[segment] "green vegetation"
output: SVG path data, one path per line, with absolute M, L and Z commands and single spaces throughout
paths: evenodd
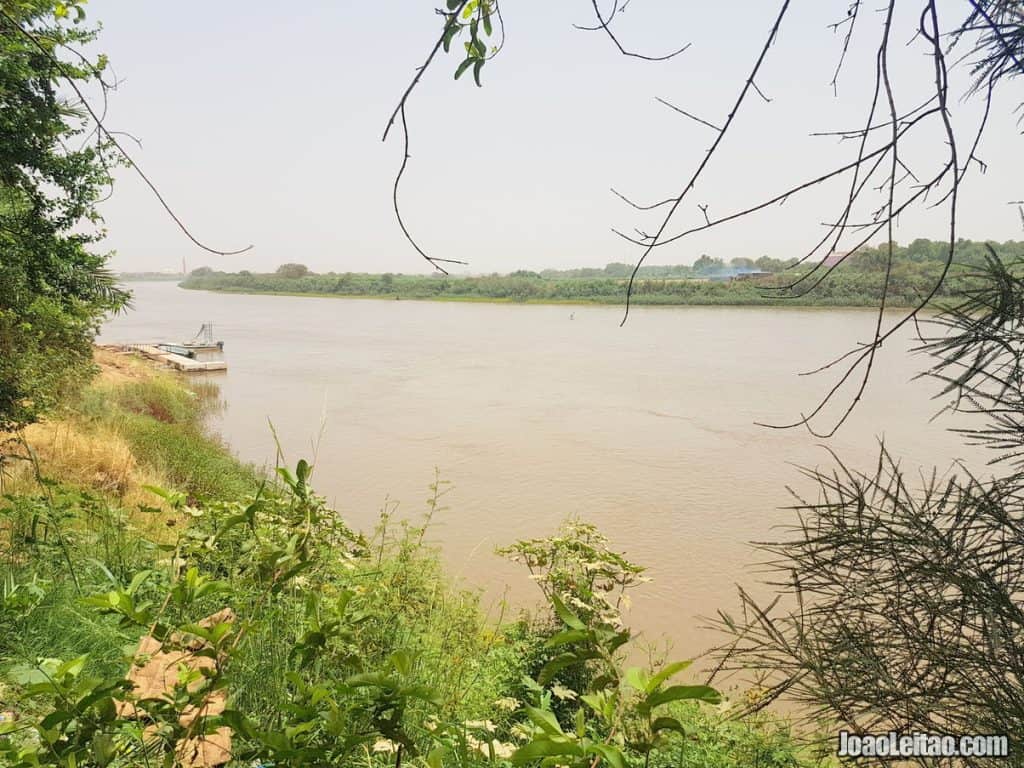
M 624 301 L 631 265 L 614 263 L 602 269 L 546 270 L 538 273 L 522 270 L 506 275 L 471 277 L 341 273 L 312 274 L 304 265 L 285 264 L 273 274 L 216 272 L 209 268 L 196 269 L 182 284 L 184 288 L 230 292 L 441 300 L 619 304 Z M 634 303 L 653 305 L 725 305 L 876 306 L 882 293 L 886 269 L 886 248 L 878 245 L 851 256 L 810 293 L 803 293 L 813 282 L 807 279 L 800 291 L 772 291 L 807 274 L 809 268 L 767 257 L 756 260 L 734 259 L 730 264 L 704 256 L 693 266 L 644 266 L 639 273 L 633 296 Z M 895 307 L 916 305 L 940 279 L 947 246 L 939 242 L 917 240 L 907 246 L 896 246 L 887 304 Z M 971 282 L 966 275 L 984 260 L 985 244 L 962 240 L 956 248 L 956 265 L 936 296 L 943 298 L 962 292 Z M 998 253 L 1008 258 L 1024 253 L 1024 243 L 1010 241 L 996 246 Z
M 793 766 L 813 764 L 784 724 L 762 716 L 734 720 L 717 690 L 676 679 L 688 664 L 655 660 L 650 669 L 625 665 L 632 636 L 618 611 L 625 592 L 641 583 L 643 569 L 623 559 L 593 527 L 573 521 L 553 538 L 518 542 L 505 553 L 527 564 L 550 606 L 533 614 L 487 616 L 477 595 L 447 581 L 436 549 L 425 543 L 428 528 L 444 510 L 445 481 L 435 480 L 421 520 L 397 520 L 383 512 L 376 530 L 365 536 L 351 530 L 310 488 L 311 466 L 279 467 L 272 478 L 239 463 L 201 431 L 202 417 L 217 403 L 214 389 L 187 389 L 172 375 L 151 373 L 137 362 L 101 355 L 104 376 L 67 405 L 58 424 L 36 424 L 10 451 L 4 491 L 0 507 L 0 711 L 13 710 L 17 719 L 0 722 L 0 763 L 11 766 L 130 766 L 183 764 L 196 739 L 230 728 L 233 765 L 321 766 L 414 764 L 428 766 L 534 765 L 549 759 L 571 766 Z M 152 658 L 135 647 L 147 633 L 162 651 L 197 655 L 207 660 L 201 672 L 182 666 L 165 696 L 133 694 L 128 671 Z M 91 435 L 114 453 L 122 442 L 131 447 L 132 474 L 163 481 L 133 503 L 128 480 L 113 485 L 98 478 L 99 459 L 81 448 Z M 47 438 L 49 429 L 78 436 L 71 455 L 87 465 L 74 472 Z M 137 709 L 145 712 L 148 725 L 131 716 Z
M 99 222 L 95 204 L 110 182 L 108 170 L 115 161 L 106 156 L 109 146 L 100 138 L 82 143 L 87 126 L 79 104 L 67 100 L 59 91 L 57 81 L 81 83 L 100 77 L 106 61 L 75 58 L 58 63 L 58 53 L 80 48 L 93 41 L 93 34 L 77 24 L 64 23 L 58 16 L 68 16 L 68 6 L 41 0 L 1 4 L 7 19 L 18 24 L 0 23 L 0 253 L 0 429 L 14 429 L 36 420 L 86 377 L 91 361 L 91 343 L 102 316 L 125 305 L 127 297 L 104 267 L 106 257 L 89 250 L 99 237 L 90 226 Z M 35 29 L 35 37 L 26 36 L 21 25 Z
M 234 498 L 253 492 L 259 484 L 258 474 L 254 469 L 240 464 L 227 453 L 221 443 L 208 436 L 203 429 L 203 417 L 207 409 L 215 404 L 216 390 L 197 386 L 197 392 L 185 389 L 176 381 L 168 377 L 160 377 L 112 387 L 92 387 L 83 394 L 79 407 L 81 417 L 115 430 L 123 436 L 136 460 L 151 466 L 177 488 L 195 498 Z

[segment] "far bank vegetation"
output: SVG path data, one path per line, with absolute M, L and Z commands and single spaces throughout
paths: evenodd
M 182 284 L 184 288 L 230 292 L 302 294 L 378 298 L 516 302 L 621 304 L 633 266 L 615 262 L 600 268 L 530 271 L 472 276 L 346 273 L 314 273 L 304 264 L 286 263 L 272 273 L 220 272 L 205 266 L 192 271 Z M 886 272 L 887 248 L 880 246 L 863 250 L 849 257 L 821 284 L 808 293 L 807 285 L 794 289 L 785 288 L 810 269 L 793 258 L 785 260 L 765 256 L 755 259 L 737 257 L 728 262 L 703 255 L 691 265 L 644 266 L 638 271 L 632 302 L 651 305 L 716 305 L 877 306 Z M 889 280 L 888 306 L 913 306 L 933 287 L 941 274 L 948 245 L 920 238 L 905 246 L 898 246 Z M 963 240 L 957 245 L 957 262 L 936 296 L 937 301 L 956 294 L 971 284 L 971 273 L 985 261 L 986 244 Z M 1024 254 L 1024 243 L 1010 241 L 991 246 L 1007 262 Z

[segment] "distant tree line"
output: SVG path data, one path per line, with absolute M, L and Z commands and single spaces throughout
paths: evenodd
M 483 300 L 530 302 L 587 302 L 612 304 L 621 302 L 631 266 L 613 263 L 601 268 L 532 271 L 520 269 L 509 274 L 462 277 L 438 274 L 426 275 L 346 273 L 314 273 L 304 264 L 286 263 L 273 273 L 219 272 L 205 266 L 192 272 L 182 286 L 190 289 L 420 299 Z M 774 303 L 827 306 L 870 306 L 879 300 L 885 274 L 887 246 L 881 245 L 857 252 L 835 271 L 834 276 L 807 294 L 780 290 L 810 268 L 794 259 L 782 260 L 765 256 L 756 260 L 737 258 L 727 263 L 720 259 L 703 256 L 692 265 L 644 266 L 635 289 L 636 301 L 643 304 L 698 304 L 749 305 Z M 912 306 L 935 283 L 943 267 L 943 243 L 920 239 L 906 246 L 895 246 L 896 257 L 889 278 L 889 302 L 891 306 Z M 984 261 L 986 244 L 963 240 L 957 245 L 958 265 L 937 296 L 947 297 L 969 283 L 971 271 Z M 1001 255 L 1010 259 L 1024 254 L 1024 243 L 1012 241 L 994 246 Z
M 799 261 L 795 258 L 783 260 L 770 257 L 766 255 L 756 259 L 741 257 L 734 258 L 727 262 L 720 258 L 703 254 L 691 265 L 645 265 L 640 268 L 638 276 L 642 278 L 685 278 L 736 274 L 746 272 L 763 272 L 778 273 L 796 266 Z M 614 261 L 601 268 L 583 268 L 563 270 L 546 269 L 538 273 L 529 273 L 544 278 L 579 279 L 589 279 L 605 277 L 628 278 L 633 269 L 633 265 Z

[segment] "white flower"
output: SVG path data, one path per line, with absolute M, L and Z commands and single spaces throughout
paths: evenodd
M 501 742 L 494 740 L 492 744 L 495 756 L 500 759 L 510 759 L 517 748 L 514 745 Z
M 493 704 L 497 709 L 509 712 L 517 710 L 520 706 L 520 702 L 516 699 L 512 697 L 503 697 L 494 701 Z
M 514 745 L 501 742 L 496 739 L 486 741 L 478 740 L 471 735 L 467 735 L 466 740 L 468 745 L 482 755 L 489 757 L 492 750 L 496 758 L 505 759 L 510 759 L 516 748 Z
M 561 700 L 575 700 L 577 697 L 577 693 L 573 690 L 562 685 L 556 682 L 552 688 L 552 692 L 554 696 Z
M 393 742 L 387 739 L 379 739 L 372 745 L 372 752 L 377 753 L 387 753 L 391 754 L 397 752 L 398 746 Z

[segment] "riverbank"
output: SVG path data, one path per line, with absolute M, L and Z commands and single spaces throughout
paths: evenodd
M 23 456 L 28 450 L 30 461 L 8 461 L 2 480 L 4 493 L 30 492 L 37 484 L 37 474 L 103 498 L 107 502 L 130 510 L 146 503 L 158 505 L 159 499 L 144 489 L 148 486 L 167 487 L 190 495 L 223 498 L 252 492 L 258 485 L 260 472 L 236 460 L 217 438 L 206 433 L 203 425 L 207 413 L 219 407 L 218 387 L 198 380 L 185 386 L 183 380 L 152 365 L 139 355 L 98 347 L 94 349 L 95 378 L 47 420 L 27 426 L 21 435 L 0 435 L 0 444 L 15 445 L 24 437 Z
M 467 276 L 335 273 L 313 274 L 299 265 L 287 265 L 276 273 L 218 272 L 205 268 L 197 270 L 180 283 L 181 288 L 230 293 L 377 299 L 571 305 L 624 305 L 629 284 L 628 277 L 546 277 L 536 273 L 514 273 L 509 275 Z M 885 291 L 887 305 L 896 308 L 914 308 L 941 283 L 935 294 L 936 301 L 964 288 L 970 279 L 965 269 L 957 267 L 942 281 L 942 263 L 899 260 L 888 273 L 873 261 L 860 258 L 849 267 L 835 270 L 825 280 L 805 267 L 778 273 L 747 272 L 726 276 L 698 277 L 640 277 L 632 284 L 631 304 L 651 306 L 810 306 L 853 308 L 878 306 Z
M 571 306 L 624 306 L 625 297 L 597 297 L 573 299 L 561 299 L 461 296 L 414 296 L 398 294 L 379 294 L 375 295 L 281 290 L 252 290 L 228 288 L 202 288 L 179 284 L 184 289 L 217 293 L 346 299 L 423 301 L 457 303 Z M 714 306 L 729 307 L 753 307 L 863 309 L 877 308 L 877 300 L 862 299 L 854 300 L 838 298 L 834 300 L 766 299 L 758 298 L 728 301 L 698 298 L 683 302 L 666 297 L 660 301 L 659 297 L 635 296 L 630 301 L 635 306 L 658 307 Z M 917 305 L 888 300 L 887 307 L 892 310 L 910 309 Z
M 242 463 L 203 427 L 205 414 L 219 405 L 216 387 L 155 369 L 131 355 L 96 350 L 98 376 L 50 419 L 4 439 L 5 469 L 0 519 L 0 760 L 10 765 L 71 765 L 50 758 L 73 755 L 76 765 L 106 765 L 94 755 L 119 755 L 120 764 L 131 765 L 138 750 L 181 749 L 205 738 L 206 726 L 232 738 L 233 766 L 258 760 L 301 766 L 304 749 L 319 760 L 333 753 L 336 764 L 394 765 L 396 750 L 441 758 L 447 766 L 506 765 L 513 752 L 534 742 L 536 718 L 570 727 L 591 674 L 579 665 L 548 666 L 556 654 L 574 651 L 583 637 L 550 642 L 565 621 L 603 622 L 586 608 L 596 597 L 589 559 L 565 561 L 574 577 L 573 609 L 585 619 L 543 608 L 518 618 L 485 611 L 477 593 L 453 585 L 425 536 L 442 510 L 443 484 L 435 483 L 422 514 L 400 520 L 385 512 L 376 531 L 355 533 L 311 491 L 308 464 L 268 473 Z M 757 694 L 737 691 L 731 705 L 697 687 L 704 704 L 677 691 L 658 712 L 676 718 L 687 733 L 685 740 L 668 736 L 649 764 L 657 766 L 808 765 L 785 723 L 762 716 L 731 721 L 728 713 Z M 126 682 L 139 638 L 149 632 L 171 647 L 183 636 L 219 648 L 215 666 L 157 706 L 133 696 Z M 623 564 L 594 530 L 577 525 L 559 538 L 533 540 L 530 549 L 587 541 L 591 557 L 616 568 Z M 188 706 L 205 708 L 218 699 L 234 714 L 186 719 Z M 155 730 L 143 733 L 130 713 L 144 706 Z M 204 629 L 196 622 L 230 607 L 229 620 Z M 624 743 L 622 760 L 643 759 Z

